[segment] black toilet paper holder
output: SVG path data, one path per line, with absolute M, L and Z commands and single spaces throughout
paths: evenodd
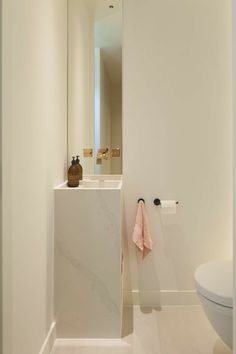
M 155 198 L 153 202 L 155 204 L 153 205 L 160 206 L 161 204 L 161 200 L 159 198 Z M 145 203 L 145 200 L 142 198 L 139 198 L 138 200 L 138 204 L 140 201 L 144 201 L 142 202 Z M 176 202 L 177 206 L 179 203 L 177 200 Z
M 155 198 L 153 202 L 155 204 L 153 205 L 160 206 L 161 204 L 161 200 L 159 198 Z M 177 206 L 179 203 L 177 200 L 176 202 Z

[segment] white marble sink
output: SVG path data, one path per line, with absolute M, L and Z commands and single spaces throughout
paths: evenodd
M 83 180 L 80 184 L 79 188 L 90 189 L 88 188 L 94 189 L 92 188 L 99 189 L 117 189 L 121 188 L 121 186 L 122 182 L 118 180 Z
M 73 189 L 121 189 L 122 185 L 122 183 L 121 176 L 114 175 L 114 176 L 108 175 L 110 176 L 105 175 L 97 176 L 92 175 L 90 176 L 85 176 L 83 180 L 81 181 L 80 182 L 79 186 Z M 66 182 L 61 185 L 57 188 L 64 189 L 72 189 L 67 186 L 67 182 Z
M 122 254 L 121 240 L 122 230 L 122 181 L 120 176 L 85 176 L 78 188 L 68 188 L 66 182 L 55 188 L 55 310 L 57 326 L 57 333 L 59 338 L 120 338 L 121 334 L 122 310 L 122 276 L 121 272 Z

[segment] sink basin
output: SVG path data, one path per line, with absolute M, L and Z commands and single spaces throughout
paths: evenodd
M 117 180 L 83 180 L 80 184 L 79 188 L 86 189 L 116 189 L 121 187 L 121 181 Z
M 111 175 L 96 176 L 90 175 L 92 176 L 84 176 L 84 179 L 81 181 L 79 186 L 75 188 L 69 188 L 66 183 L 64 183 L 57 188 L 62 189 L 121 189 L 122 185 L 122 181 L 121 176 Z

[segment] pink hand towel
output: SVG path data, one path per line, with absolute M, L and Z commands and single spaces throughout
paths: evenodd
M 135 224 L 133 234 L 133 238 L 132 236 L 133 241 L 140 250 L 142 252 L 143 258 L 147 256 L 150 251 L 152 250 L 153 244 L 150 234 L 149 225 L 146 211 L 144 201 L 139 201 L 138 206 Z

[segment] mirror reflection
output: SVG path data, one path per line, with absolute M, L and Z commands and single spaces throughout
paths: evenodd
M 122 0 L 68 0 L 68 158 L 70 162 L 72 156 L 79 154 L 85 174 L 122 174 Z

